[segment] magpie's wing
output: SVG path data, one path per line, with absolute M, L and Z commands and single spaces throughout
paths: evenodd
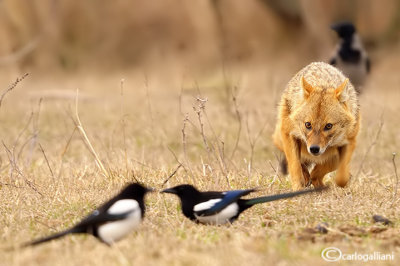
M 127 211 L 122 213 L 116 214 L 110 214 L 106 212 L 101 212 L 97 210 L 95 210 L 88 216 L 84 218 L 81 222 L 77 224 L 77 227 L 94 225 L 95 224 L 100 224 L 108 222 L 122 220 L 126 218 L 133 211 Z
M 104 212 L 100 213 L 97 209 L 92 214 L 83 219 L 82 221 L 73 227 L 64 231 L 42 238 L 34 240 L 30 242 L 23 244 L 21 247 L 33 246 L 62 237 L 68 234 L 79 233 L 87 233 L 90 226 L 97 224 L 124 219 L 124 218 L 132 212 L 128 212 L 117 214 L 108 214 Z
M 66 230 L 40 239 L 34 240 L 28 243 L 23 244 L 22 247 L 37 245 L 51 240 L 59 238 L 68 234 L 77 233 L 88 233 L 93 225 L 102 224 L 108 222 L 122 220 L 124 219 L 133 212 L 138 210 L 140 208 L 136 200 L 129 199 L 119 200 L 113 199 L 104 204 L 94 211 L 89 215 L 83 219 L 77 224 L 71 228 Z
M 247 195 L 250 193 L 255 191 L 255 189 L 249 189 L 247 190 L 239 190 L 227 191 L 223 196 L 220 201 L 216 202 L 214 205 L 207 209 L 196 211 L 194 213 L 198 216 L 208 216 L 217 214 L 219 212 L 232 203 L 236 201 L 243 196 Z
M 137 201 L 132 199 L 124 199 L 122 200 L 117 200 L 109 202 L 100 207 L 94 211 L 88 216 L 81 221 L 77 226 L 100 224 L 108 222 L 116 221 L 124 219 L 132 213 L 140 209 L 139 205 Z

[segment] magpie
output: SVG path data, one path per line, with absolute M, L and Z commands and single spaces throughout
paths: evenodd
M 24 244 L 22 247 L 33 246 L 55 239 L 62 237 L 68 234 L 73 234 L 82 233 L 91 234 L 107 245 L 110 245 L 121 239 L 130 232 L 138 227 L 144 216 L 145 212 L 144 197 L 146 193 L 152 191 L 153 189 L 145 187 L 137 183 L 131 183 L 124 188 L 120 193 L 99 207 L 73 227 L 64 231 L 39 239 Z
M 245 196 L 257 190 L 255 189 L 237 190 L 222 192 L 211 191 L 201 192 L 191 185 L 187 184 L 183 184 L 170 188 L 162 190 L 161 193 L 169 193 L 177 195 L 180 199 L 183 214 L 192 221 L 199 223 L 217 225 L 234 222 L 242 212 L 256 204 L 268 202 L 292 197 L 312 192 L 320 191 L 324 188 L 303 190 L 287 193 L 261 197 L 250 199 L 242 199 L 241 197 Z
M 331 29 L 335 31 L 339 38 L 339 42 L 332 57 L 329 62 L 329 63 L 342 71 L 350 80 L 355 87 L 356 91 L 360 93 L 371 67 L 368 55 L 363 46 L 363 45 L 354 25 L 349 22 L 341 22 L 332 25 Z

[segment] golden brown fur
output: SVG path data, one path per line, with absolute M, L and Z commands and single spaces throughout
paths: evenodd
M 337 170 L 335 181 L 341 187 L 346 185 L 350 177 L 349 168 L 349 163 L 356 144 L 356 139 L 360 126 L 360 118 L 358 100 L 354 87 L 340 71 L 334 67 L 322 62 L 312 63 L 301 70 L 291 79 L 282 95 L 276 128 L 273 137 L 275 145 L 285 154 L 293 189 L 299 189 L 305 186 L 310 180 L 315 187 L 323 186 L 323 177 L 328 173 Z M 311 165 L 315 165 L 310 174 L 307 168 Z

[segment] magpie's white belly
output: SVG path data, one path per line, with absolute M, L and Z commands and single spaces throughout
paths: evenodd
M 197 216 L 195 213 L 195 216 L 200 223 L 218 225 L 228 223 L 232 217 L 236 216 L 238 214 L 239 208 L 238 204 L 236 202 L 229 205 L 218 213 L 214 215 L 206 216 Z M 205 202 L 201 203 L 194 206 L 194 212 L 199 211 L 211 208 L 213 206 L 220 201 L 222 200 L 220 199 L 215 199 Z
M 139 205 L 137 201 L 132 199 L 124 199 L 116 202 L 108 209 L 107 213 L 114 215 L 129 213 L 129 215 L 122 220 L 115 221 L 109 222 L 99 226 L 98 231 L 98 236 L 106 243 L 110 244 L 119 240 L 125 236 L 130 232 L 135 229 L 140 225 L 141 219 L 141 211 Z
M 106 243 L 110 244 L 119 240 L 126 236 L 129 233 L 140 225 L 141 219 L 141 214 L 140 210 L 136 210 L 125 219 L 120 221 L 116 221 L 110 222 L 100 226 L 98 229 L 98 234 L 101 239 Z
M 363 85 L 366 79 L 368 72 L 367 74 L 366 64 L 364 60 L 361 60 L 361 62 L 357 64 L 353 64 L 342 62 L 340 59 L 336 66 L 349 78 L 353 85 L 357 87 Z

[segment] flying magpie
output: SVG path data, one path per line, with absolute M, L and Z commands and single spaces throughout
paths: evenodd
M 250 199 L 241 199 L 241 197 L 245 196 L 257 190 L 255 189 L 237 190 L 222 192 L 211 191 L 201 192 L 191 185 L 185 184 L 163 190 L 160 192 L 175 194 L 180 198 L 183 214 L 189 219 L 198 223 L 217 225 L 234 222 L 242 212 L 256 204 L 294 197 L 299 195 L 322 190 L 323 189 L 316 189 L 302 190 L 294 192 L 261 197 Z
M 360 92 L 370 70 L 370 61 L 368 55 L 363 46 L 363 45 L 354 25 L 349 22 L 341 22 L 333 25 L 331 27 L 337 34 L 339 38 L 339 42 L 331 59 L 329 63 L 342 70 L 345 75 L 349 77 L 350 80 L 355 87 L 358 93 Z
M 132 183 L 127 186 L 116 196 L 105 203 L 70 229 L 24 244 L 23 247 L 36 245 L 55 239 L 59 238 L 68 234 L 84 233 L 91 234 L 96 237 L 105 244 L 110 245 L 122 238 L 130 232 L 138 227 L 144 216 L 145 211 L 144 198 L 146 193 L 153 190 L 136 183 Z

